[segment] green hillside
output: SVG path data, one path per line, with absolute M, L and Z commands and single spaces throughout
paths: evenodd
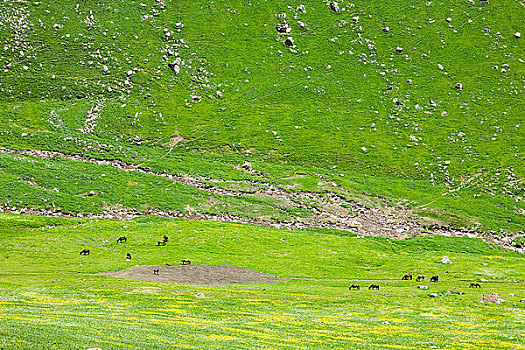
M 296 174 L 320 174 L 350 190 L 453 213 L 474 219 L 491 229 L 514 232 L 523 226 L 523 109 L 525 44 L 515 34 L 522 30 L 525 11 L 522 1 L 340 2 L 338 13 L 323 1 L 213 1 L 64 1 L 59 2 L 3 1 L 0 13 L 0 69 L 0 145 L 8 149 L 26 150 L 39 149 L 103 159 L 116 159 L 172 174 L 186 174 L 223 179 L 248 177 L 234 168 L 248 160 L 264 175 L 254 180 L 266 182 Z M 13 186 L 0 192 L 4 206 L 33 207 L 34 202 L 11 195 L 28 185 L 7 166 L 2 166 L 0 175 Z M 74 206 L 60 206 L 65 213 L 78 211 Z M 156 200 L 147 203 L 156 208 Z

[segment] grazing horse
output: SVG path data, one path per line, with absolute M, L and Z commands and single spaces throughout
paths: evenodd
M 410 274 L 405 274 L 402 278 L 402 280 L 412 280 L 412 275 Z
M 481 288 L 481 285 L 478 283 L 474 282 L 472 283 L 471 283 L 469 288 L 475 288 L 473 287 L 477 288 Z
M 356 284 L 352 284 L 349 288 L 349 290 L 355 289 L 359 290 L 360 288 L 360 286 Z
M 126 259 L 129 260 L 133 259 L 132 258 L 130 253 L 127 253 Z
M 120 236 L 117 240 L 117 243 L 125 243 L 127 241 L 127 237 L 123 236 L 121 238 Z
M 372 284 L 371 286 L 370 284 L 369 290 L 372 289 L 372 290 L 375 289 L 379 290 L 379 285 L 376 285 Z
M 181 261 L 182 265 L 187 265 L 191 264 L 191 260 L 189 259 L 182 259 Z
M 81 255 L 88 255 L 90 254 L 90 250 L 89 249 L 85 249 L 81 251 L 80 254 Z
M 166 245 L 166 241 L 158 241 L 157 244 L 159 246 L 165 246 Z
M 425 277 L 423 275 L 419 275 L 416 279 L 417 282 L 423 281 Z
M 159 275 L 159 269 L 154 269 L 153 272 L 154 275 Z
M 433 276 L 430 278 L 430 282 L 438 282 L 439 277 L 436 275 L 437 276 Z
M 164 237 L 164 241 L 167 242 L 168 242 L 168 237 L 166 234 Z

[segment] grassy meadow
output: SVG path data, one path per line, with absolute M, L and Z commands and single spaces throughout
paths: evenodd
M 291 231 L 245 225 L 143 217 L 127 222 L 11 215 L 3 214 L 0 218 L 3 233 L 0 248 L 0 349 L 84 349 L 95 347 L 106 349 L 171 349 L 175 348 L 274 349 L 368 349 L 372 348 L 417 349 L 521 349 L 524 342 L 525 304 L 518 301 L 524 298 L 525 273 L 522 255 L 502 251 L 476 239 L 429 236 L 398 241 L 385 238 L 357 238 L 322 229 Z M 178 262 L 183 257 L 190 258 L 194 264 L 218 265 L 225 264 L 249 268 L 291 279 L 277 284 L 189 286 L 117 279 L 92 273 L 118 270 L 138 264 L 155 265 Z M 482 294 L 498 293 L 506 301 L 499 305 L 480 302 Z M 426 275 L 426 282 L 402 281 L 401 277 L 409 273 Z M 165 247 L 157 247 L 154 242 L 166 234 L 171 238 Z M 124 234 L 129 240 L 124 244 L 116 244 L 116 238 Z M 454 262 L 449 265 L 439 263 L 445 254 Z M 439 274 L 439 283 L 428 282 L 428 277 Z M 87 257 L 78 254 L 85 247 L 92 251 Z M 475 280 L 482 285 L 481 289 L 468 288 Z M 348 290 L 349 284 L 360 284 L 361 290 Z M 380 284 L 380 291 L 366 289 L 371 284 Z M 124 258 L 128 251 L 134 256 L 130 262 Z M 419 285 L 429 286 L 428 290 L 417 289 Z

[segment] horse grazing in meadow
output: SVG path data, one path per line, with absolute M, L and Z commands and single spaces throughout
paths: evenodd
M 402 280 L 412 280 L 412 275 L 410 274 L 405 274 L 402 278 Z
M 191 264 L 191 260 L 189 259 L 182 259 L 181 261 L 182 265 L 187 265 Z
M 125 243 L 127 241 L 127 237 L 123 236 L 121 238 L 120 236 L 117 240 L 117 243 Z
M 127 260 L 131 260 L 132 258 L 130 253 L 127 253 L 126 258 Z
M 168 242 L 168 237 L 166 234 L 164 237 L 164 241 L 167 242 Z
M 419 275 L 416 279 L 417 282 L 423 281 L 425 278 L 423 275 Z
M 89 249 L 85 249 L 81 251 L 80 254 L 81 255 L 88 255 L 90 254 L 90 250 Z
M 436 275 L 437 276 L 433 276 L 430 278 L 430 282 L 438 282 L 439 277 Z
M 349 288 L 349 290 L 355 289 L 359 290 L 360 288 L 360 286 L 356 284 L 352 284 Z
M 471 283 L 469 288 L 481 288 L 481 285 L 478 283 L 476 282 L 472 282 L 474 283 Z
M 376 285 L 372 284 L 371 286 L 370 284 L 369 291 L 370 289 L 375 290 L 373 289 L 379 290 L 379 285 Z
M 166 245 L 166 241 L 162 240 L 164 241 L 159 241 L 157 242 L 157 246 L 165 246 Z

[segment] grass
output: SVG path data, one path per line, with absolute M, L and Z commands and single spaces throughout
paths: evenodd
M 18 216 L 1 214 L 0 221 L 13 227 L 3 229 L 0 247 L 0 300 L 1 348 L 6 349 L 81 349 L 98 346 L 106 349 L 139 348 L 161 349 L 176 348 L 362 348 L 377 346 L 384 348 L 471 348 L 518 349 L 523 345 L 523 309 L 521 288 L 525 275 L 522 256 L 496 249 L 478 240 L 429 236 L 398 241 L 381 238 L 358 238 L 338 235 L 321 229 L 297 231 L 280 230 L 246 225 L 142 217 L 130 222 L 106 221 L 79 222 L 72 218 L 61 218 L 59 225 L 50 227 L 48 219 L 35 216 Z M 121 269 L 138 264 L 162 264 L 178 260 L 184 256 L 199 264 L 231 264 L 294 279 L 271 285 L 188 286 L 116 279 L 107 276 L 84 274 Z M 401 277 L 406 273 L 441 276 L 439 283 L 401 281 Z M 507 301 L 500 305 L 480 303 L 481 295 L 497 292 Z M 171 239 L 166 247 L 155 247 L 154 242 L 166 233 Z M 471 281 L 481 281 L 482 290 L 467 288 Z M 85 247 L 92 249 L 90 256 L 81 256 L 77 253 Z M 116 238 L 123 235 L 129 237 L 126 244 L 116 244 Z M 372 283 L 380 284 L 380 291 L 369 291 L 366 287 Z M 453 261 L 452 265 L 440 264 L 443 254 Z M 359 283 L 364 289 L 349 291 L 348 285 Z M 133 261 L 125 261 L 126 252 L 132 252 Z M 429 285 L 429 290 L 418 289 L 417 285 Z M 437 298 L 428 297 L 430 293 L 439 293 Z M 447 295 L 446 291 L 466 293 Z M 206 298 L 194 296 L 202 292 Z
M 485 231 L 515 233 L 523 226 L 523 184 L 522 115 L 523 45 L 514 37 L 525 11 L 519 2 L 498 0 L 490 4 L 454 2 L 410 4 L 399 1 L 373 4 L 361 1 L 336 14 L 322 3 L 306 2 L 306 13 L 297 13 L 295 1 L 248 3 L 240 0 L 190 3 L 165 1 L 165 6 L 152 0 L 137 2 L 78 2 L 67 0 L 58 5 L 9 1 L 4 4 L 0 41 L 5 48 L 0 56 L 9 66 L 0 71 L 0 146 L 16 149 L 41 149 L 102 159 L 117 159 L 173 174 L 190 174 L 226 180 L 242 178 L 279 184 L 295 173 L 311 176 L 294 182 L 302 189 L 312 186 L 312 174 L 320 174 L 361 195 L 379 196 L 414 207 L 423 205 L 480 222 Z M 274 29 L 284 12 L 292 27 L 297 53 L 290 52 Z M 179 75 L 172 73 L 163 57 L 169 45 L 185 62 Z M 265 178 L 242 173 L 235 168 L 248 159 Z M 13 40 L 12 22 L 18 20 L 32 29 L 18 33 L 24 40 Z M 91 132 L 85 132 L 88 111 L 99 111 Z M 458 81 L 464 85 L 461 92 L 453 87 Z M 403 46 L 403 53 L 397 53 L 395 47 Z M 197 104 L 190 96 L 201 96 Z M 302 30 L 296 20 L 307 24 Z M 395 97 L 405 105 L 393 103 Z

